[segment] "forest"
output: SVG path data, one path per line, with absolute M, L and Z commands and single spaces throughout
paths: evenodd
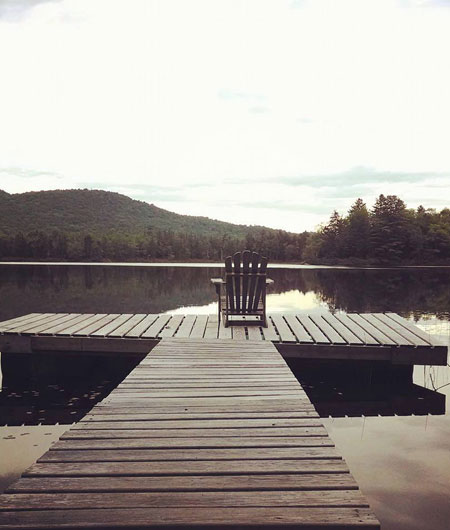
M 145 225 L 143 215 L 134 231 L 131 222 L 114 228 L 114 219 L 104 230 L 98 223 L 84 224 L 80 230 L 73 218 L 70 224 L 58 223 L 51 228 L 50 219 L 44 227 L 40 227 L 37 219 L 32 230 L 4 229 L 0 231 L 0 260 L 99 261 L 126 261 L 130 262 L 153 261 L 222 261 L 225 256 L 246 248 L 260 252 L 273 261 L 318 264 L 365 265 L 450 264 L 450 209 L 446 208 L 440 211 L 420 206 L 416 209 L 409 209 L 401 198 L 394 195 L 380 195 L 370 210 L 362 199 L 357 199 L 345 215 L 333 212 L 328 222 L 322 225 L 314 232 L 293 233 L 261 227 L 250 227 L 230 224 L 211 221 L 214 230 L 209 229 L 208 220 L 179 216 L 195 221 L 195 231 L 187 223 L 185 229 L 180 228 L 181 218 L 168 229 L 163 228 L 163 217 L 157 226 L 149 222 Z M 126 203 L 131 212 L 133 207 Z
M 307 241 L 302 253 L 302 260 L 310 263 L 343 264 L 347 263 L 354 264 L 394 265 L 405 264 L 439 264 L 450 263 L 450 209 L 446 208 L 440 211 L 420 206 L 416 209 L 408 209 L 404 201 L 395 195 L 381 195 L 376 200 L 374 205 L 370 211 L 361 199 L 356 200 L 345 216 L 341 216 L 337 211 L 333 212 L 328 222 L 308 237 Z

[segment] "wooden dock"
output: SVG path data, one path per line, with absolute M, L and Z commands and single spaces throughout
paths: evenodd
M 115 390 L 58 441 L 0 497 L 0 529 L 113 528 L 193 529 L 266 528 L 332 529 L 379 528 L 379 524 L 303 390 L 270 340 L 163 339 Z
M 224 327 L 216 315 L 119 314 L 33 313 L 0 323 L 0 352 L 29 353 L 43 351 L 66 352 L 120 353 L 141 356 L 151 350 L 162 338 L 197 339 L 224 339 L 236 341 L 273 342 L 282 356 L 312 359 L 342 359 L 392 362 L 392 364 L 447 365 L 447 346 L 395 313 L 335 314 L 273 314 L 268 316 L 268 327 L 264 328 L 256 325 Z

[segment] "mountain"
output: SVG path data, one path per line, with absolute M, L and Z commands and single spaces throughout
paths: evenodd
M 48 233 L 56 229 L 69 233 L 89 233 L 99 235 L 112 232 L 134 234 L 147 232 L 149 229 L 188 233 L 203 236 L 207 235 L 220 236 L 226 234 L 230 236 L 243 237 L 255 227 L 251 227 L 218 221 L 203 217 L 180 215 L 144 202 L 132 199 L 119 193 L 97 190 L 79 189 L 75 190 L 58 190 L 9 194 L 0 189 L 0 234 L 11 235 L 20 232 L 26 233 L 36 230 Z

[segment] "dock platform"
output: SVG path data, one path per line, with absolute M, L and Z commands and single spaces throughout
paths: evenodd
M 94 407 L 84 419 L 69 430 L 0 497 L 0 529 L 116 528 L 189 529 L 283 529 L 288 527 L 302 529 L 376 529 L 380 526 L 344 461 L 336 450 L 313 406 L 272 342 L 268 340 L 169 338 L 161 337 L 160 342 L 108 397 Z M 54 328 L 63 325 L 55 319 Z
M 256 325 L 224 327 L 216 315 L 122 314 L 37 313 L 33 313 L 0 323 L 0 352 L 29 353 L 46 351 L 61 352 L 89 352 L 98 354 L 110 352 L 141 356 L 147 353 L 162 339 L 173 338 L 196 340 L 223 340 L 261 342 L 272 342 L 284 357 L 311 359 L 338 359 L 379 361 L 409 365 L 446 365 L 448 348 L 434 337 L 395 313 L 358 313 L 289 314 L 275 313 L 268 316 L 268 326 L 264 328 Z

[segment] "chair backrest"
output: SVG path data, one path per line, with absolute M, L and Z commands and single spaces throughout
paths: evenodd
M 259 255 L 258 253 L 246 250 L 244 251 L 235 253 L 233 257 L 229 256 L 225 260 L 226 290 L 229 307 L 232 311 L 242 313 L 252 313 L 257 310 L 260 299 L 265 293 L 266 274 L 268 259 Z

